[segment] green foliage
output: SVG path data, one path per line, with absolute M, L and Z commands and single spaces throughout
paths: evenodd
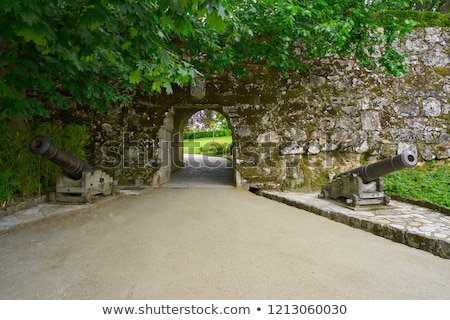
M 203 109 L 193 114 L 188 120 L 183 130 L 186 133 L 190 133 L 202 131 L 213 131 L 228 130 L 228 122 L 224 115 L 214 110 L 207 109 Z M 230 131 L 228 134 L 231 135 Z
M 218 137 L 231 136 L 231 130 L 229 129 L 223 129 L 225 130 L 207 131 L 201 131 L 185 133 L 183 136 L 184 139 L 189 139 L 187 140 L 209 137 Z
M 0 199 L 2 203 L 0 204 L 6 204 L 6 203 L 11 201 L 12 196 L 19 188 L 19 184 L 13 179 L 13 175 L 11 170 L 7 170 L 3 172 L 0 172 Z
M 57 174 L 60 169 L 54 164 L 40 156 L 32 154 L 29 150 L 28 145 L 32 138 L 38 135 L 43 135 L 48 137 L 52 143 L 73 154 L 82 159 L 86 159 L 86 154 L 84 148 L 89 142 L 90 135 L 86 127 L 77 125 L 64 126 L 59 122 L 46 122 L 38 124 L 34 129 L 29 129 L 33 126 L 24 123 L 20 120 L 11 121 L 5 119 L 0 125 L 0 131 L 2 132 L 3 140 L 0 146 L 0 203 L 11 202 L 13 195 L 17 193 L 21 197 L 28 197 L 34 195 L 38 195 L 54 189 Z
M 131 102 L 134 91 L 155 92 L 165 91 L 171 93 L 173 84 L 181 86 L 191 83 L 196 75 L 227 71 L 233 69 L 236 74 L 243 74 L 243 62 L 265 63 L 276 68 L 285 75 L 292 71 L 305 71 L 309 60 L 331 54 L 356 57 L 365 66 L 376 68 L 377 64 L 370 53 L 377 44 L 386 43 L 389 50 L 394 40 L 409 30 L 411 26 L 388 16 L 384 19 L 374 20 L 374 13 L 384 14 L 387 9 L 401 9 L 409 5 L 411 1 L 374 1 L 369 5 L 363 0 L 307 0 L 303 1 L 291 0 L 184 0 L 180 1 L 168 0 L 88 0 L 84 1 L 66 0 L 9 0 L 0 2 L 0 115 L 19 117 L 33 115 L 46 115 L 48 106 L 66 107 L 74 102 L 90 106 L 95 109 L 107 111 L 112 105 Z M 392 74 L 404 73 L 403 56 L 388 50 L 379 61 Z M 382 35 L 376 30 L 383 26 L 386 32 Z
M 335 54 L 345 57 L 351 56 L 357 58 L 365 67 L 378 70 L 378 62 L 389 72 L 397 75 L 405 73 L 404 54 L 393 54 L 392 45 L 395 39 L 412 30 L 413 25 L 407 22 L 399 22 L 391 17 L 381 20 L 374 19 L 374 13 L 382 14 L 392 7 L 392 2 L 374 1 L 369 5 L 363 0 L 327 1 L 323 0 L 307 1 L 284 0 L 260 1 L 227 1 L 227 8 L 232 14 L 232 18 L 226 31 L 204 43 L 202 52 L 197 51 L 189 56 L 202 56 L 201 60 L 193 62 L 201 68 L 217 71 L 225 71 L 231 65 L 238 74 L 243 72 L 241 63 L 246 61 L 263 62 L 275 67 L 286 76 L 292 70 L 305 71 L 310 60 Z M 379 44 L 385 44 L 388 49 L 381 53 L 381 58 L 376 59 L 373 54 Z M 407 7 L 408 1 L 395 1 L 395 8 Z M 385 33 L 378 32 L 380 27 L 384 27 Z
M 428 11 L 406 10 L 395 10 L 384 13 L 383 15 L 379 14 L 375 15 L 377 20 L 382 21 L 387 15 L 392 19 L 396 19 L 400 23 L 406 23 L 406 21 L 413 21 L 416 28 L 437 27 L 450 28 L 450 14 L 442 14 L 438 12 Z
M 84 1 L 62 0 L 12 1 L 2 1 L 0 7 L 0 112 L 10 116 L 46 115 L 45 105 L 50 104 L 65 108 L 73 101 L 83 103 L 95 109 L 106 110 L 113 104 L 131 101 L 131 91 L 138 88 L 148 92 L 165 90 L 171 92 L 173 83 L 181 85 L 188 84 L 197 72 L 188 61 L 181 58 L 179 47 L 183 42 L 193 38 L 198 31 L 205 28 L 210 30 L 223 29 L 223 7 L 217 0 L 144 0 L 140 1 L 130 0 L 113 1 L 93 0 Z
M 434 162 L 430 162 L 423 166 L 417 167 L 413 169 L 403 170 L 388 175 L 383 179 L 385 192 L 398 195 L 408 198 L 425 201 L 450 208 L 450 163 L 438 164 Z
M 201 147 L 202 154 L 203 153 L 204 154 L 216 156 L 222 156 L 224 155 L 226 151 L 230 151 L 227 143 L 223 143 L 216 141 L 210 141 L 206 143 Z

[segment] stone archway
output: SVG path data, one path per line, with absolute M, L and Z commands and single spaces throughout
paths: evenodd
M 182 105 L 182 106 L 173 106 L 173 128 L 172 135 L 171 158 L 171 166 L 170 171 L 173 172 L 185 167 L 185 161 L 183 137 L 183 130 L 190 117 L 198 111 L 208 109 L 213 110 L 223 115 L 228 119 L 227 115 L 223 112 L 223 108 L 221 106 L 213 105 Z M 232 162 L 232 177 L 233 185 L 235 186 L 239 185 L 239 181 L 236 178 L 235 159 L 232 154 L 231 164 Z M 232 133 L 233 141 L 235 140 L 233 129 L 230 125 Z

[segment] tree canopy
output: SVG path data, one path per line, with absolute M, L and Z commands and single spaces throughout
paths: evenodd
M 403 55 L 392 48 L 394 40 L 412 29 L 413 23 L 407 20 L 401 23 L 391 16 L 384 19 L 374 19 L 374 13 L 381 14 L 387 10 L 411 7 L 412 1 L 354 0 L 109 0 L 1 0 L 0 5 L 0 118 L 36 115 L 46 115 L 47 106 L 66 107 L 75 102 L 100 110 L 108 110 L 111 105 L 132 102 L 132 93 L 136 90 L 147 92 L 172 92 L 172 85 L 186 85 L 192 82 L 195 76 L 228 71 L 244 73 L 244 62 L 266 63 L 277 68 L 283 75 L 293 71 L 305 71 L 311 59 L 332 54 L 356 58 L 365 67 L 373 69 L 383 67 L 389 72 L 397 75 L 406 72 Z M 386 46 L 381 55 L 373 55 L 377 45 L 382 43 Z M 384 28 L 384 33 L 380 33 L 380 27 Z
M 223 130 L 228 130 L 228 122 L 224 115 L 216 111 L 207 109 L 203 109 L 193 114 L 188 120 L 184 128 L 184 133 L 196 132 L 204 130 L 206 131 Z

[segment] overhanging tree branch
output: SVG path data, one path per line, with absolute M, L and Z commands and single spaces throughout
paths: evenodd
M 409 5 L 409 1 L 375 1 L 369 6 L 365 0 L 189 0 L 110 0 L 39 0 L 35 1 L 15 0 L 3 0 L 0 5 L 0 117 L 45 114 L 46 102 L 63 107 L 74 101 L 102 110 L 108 110 L 111 105 L 130 101 L 130 93 L 137 88 L 149 92 L 164 90 L 171 93 L 172 84 L 187 85 L 200 73 L 224 72 L 230 68 L 240 69 L 243 62 L 264 62 L 287 74 L 292 71 L 304 71 L 309 59 L 332 54 L 355 57 L 367 66 L 374 59 L 365 53 L 374 45 L 384 42 L 390 43 L 411 28 L 391 18 L 375 20 L 374 13 Z M 390 51 L 380 61 L 394 74 L 402 71 L 401 56 Z M 386 34 L 380 35 L 377 30 L 382 26 Z

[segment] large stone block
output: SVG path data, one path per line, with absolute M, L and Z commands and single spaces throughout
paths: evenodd
M 374 111 L 366 111 L 361 114 L 362 129 L 368 131 L 378 131 L 382 129 L 378 112 Z
M 273 132 L 267 132 L 259 134 L 257 140 L 260 143 L 276 143 L 280 142 L 280 137 L 276 132 L 272 131 Z
M 435 98 L 428 98 L 423 101 L 422 115 L 425 116 L 437 117 L 440 116 L 442 111 L 441 106 L 441 102 Z
M 282 155 L 293 155 L 302 154 L 305 152 L 304 151 L 303 147 L 299 146 L 297 142 L 288 142 L 280 144 L 279 149 L 279 154 Z
M 414 131 L 408 129 L 400 128 L 391 128 L 390 132 L 395 143 L 396 142 L 415 142 L 416 140 L 416 136 L 414 132 Z
M 419 113 L 419 106 L 416 104 L 410 104 L 406 105 L 394 105 L 394 110 L 399 116 L 406 117 L 410 117 L 417 116 Z

